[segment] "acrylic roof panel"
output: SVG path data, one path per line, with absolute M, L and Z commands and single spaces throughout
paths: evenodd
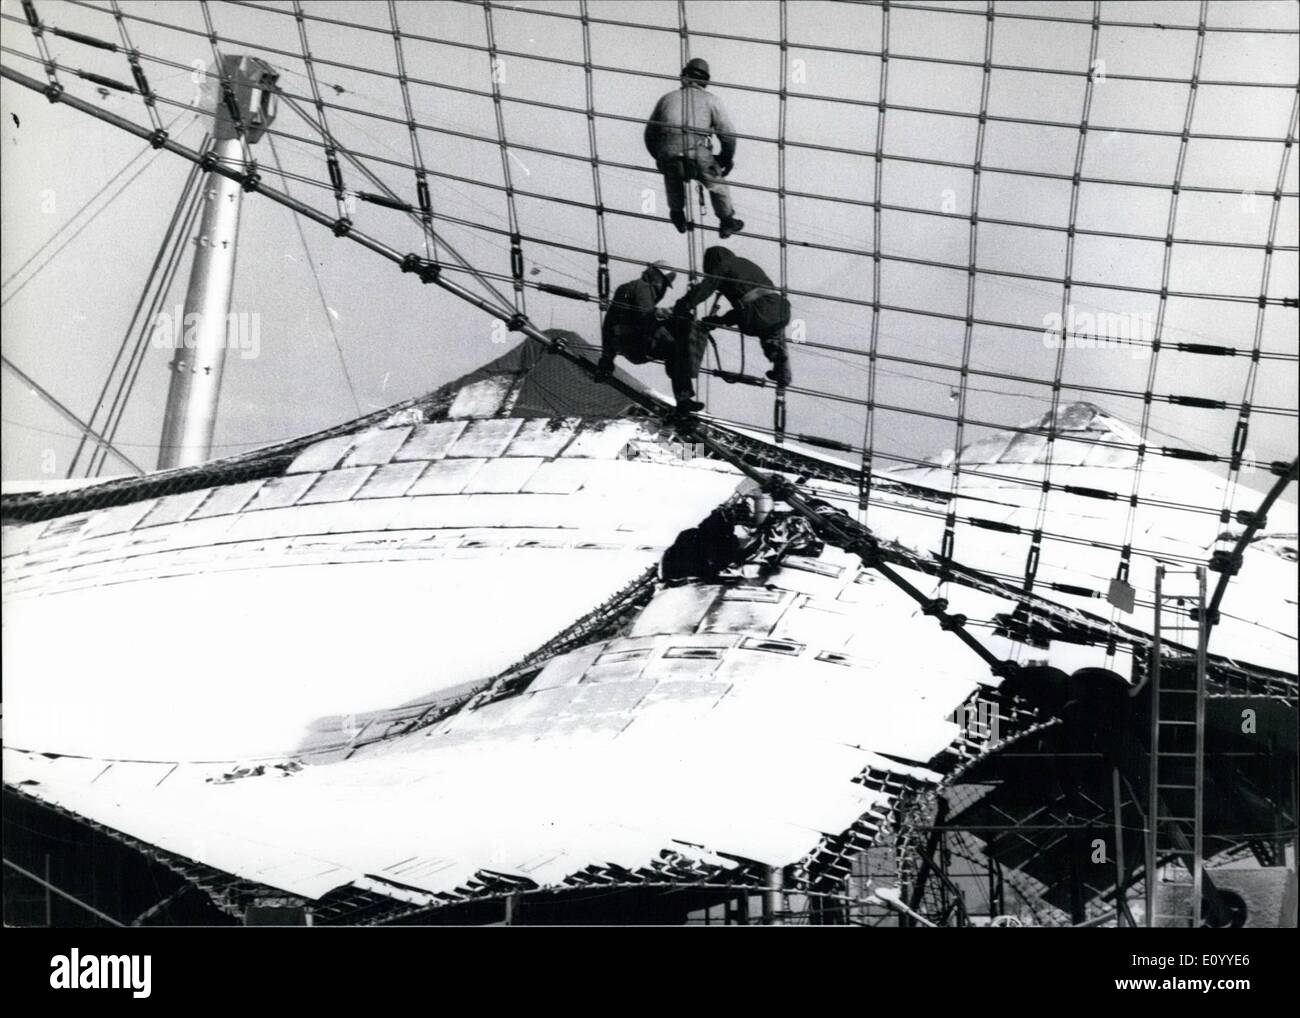
M 1135 484 L 1132 453 L 1057 440 L 1049 479 L 1054 487 L 1040 522 L 1041 482 L 1044 478 L 1047 414 L 1025 432 L 995 435 L 972 442 L 956 457 L 961 466 L 953 556 L 962 565 L 1013 578 L 1023 575 L 1033 532 L 1039 525 L 1049 537 L 1042 545 L 1037 580 L 1094 591 L 1092 598 L 1049 589 L 1045 593 L 1062 603 L 1150 630 L 1156 563 L 1163 560 L 1184 568 L 1208 561 L 1223 534 L 1240 534 L 1241 525 L 1220 523 L 1219 509 L 1254 511 L 1265 496 L 1241 484 L 1230 495 L 1224 480 L 1202 465 L 1149 455 L 1138 478 L 1138 495 L 1149 502 L 1136 507 L 1130 582 L 1137 589 L 1139 602 L 1133 614 L 1115 613 L 1103 599 L 1117 568 L 1130 510 L 1127 496 Z M 1242 571 L 1229 585 L 1221 621 L 1211 634 L 1211 652 L 1294 674 L 1297 660 L 1295 603 L 1290 594 L 1297 586 L 1295 555 L 1282 544 L 1248 552 Z M 938 553 L 943 520 L 891 509 L 890 502 L 905 506 L 907 499 L 881 495 L 882 505 L 871 509 L 873 530 L 917 550 Z M 1089 403 L 1063 405 L 1057 414 L 1058 431 L 1104 442 L 1140 443 L 1138 432 Z M 942 465 L 892 468 L 885 475 L 946 493 L 953 478 L 949 459 Z M 1295 535 L 1297 511 L 1293 505 L 1276 503 L 1264 534 Z M 966 516 L 1018 529 L 1011 535 L 966 522 Z M 1118 492 L 1114 499 L 1071 492 L 1069 488 Z
M 223 767 L 188 764 L 173 772 L 131 774 L 132 764 L 116 764 L 111 795 L 96 787 L 91 770 L 7 748 L 6 780 L 37 782 L 24 790 L 169 851 L 308 898 L 367 877 L 432 894 L 454 893 L 482 870 L 553 885 L 590 865 L 649 866 L 666 851 L 733 856 L 773 865 L 795 863 L 853 824 L 883 798 L 855 781 L 868 767 L 913 769 L 880 756 L 881 750 L 921 764 L 953 740 L 957 730 L 948 715 L 975 687 L 978 664 L 939 641 L 883 664 L 890 673 L 747 649 L 741 636 L 727 637 L 721 658 L 686 663 L 728 674 L 724 682 L 648 677 L 674 646 L 695 640 L 693 614 L 657 613 L 666 632 L 649 640 L 628 639 L 581 648 L 552 662 L 537 682 L 512 697 L 459 713 L 433 726 L 362 748 L 345 761 L 214 782 Z M 904 622 L 913 608 L 896 588 L 879 586 L 874 600 L 855 609 L 885 632 Z M 600 657 L 623 648 L 649 651 L 631 673 L 601 676 Z M 843 580 L 824 577 L 827 595 Z M 768 667 L 755 667 L 747 658 L 766 658 Z M 675 599 L 672 587 L 657 596 Z
M 377 467 L 346 466 L 269 481 L 239 515 L 148 527 L 145 518 L 156 503 L 93 512 L 75 528 L 49 526 L 21 553 L 5 560 L 7 743 L 54 752 L 134 759 L 224 759 L 292 752 L 316 717 L 384 708 L 441 687 L 491 677 L 640 575 L 680 530 L 694 524 L 737 487 L 737 476 L 680 463 L 672 501 L 659 505 L 651 496 L 667 482 L 662 465 L 625 461 L 594 464 L 611 483 L 571 496 L 517 493 L 542 461 L 508 457 L 500 460 L 434 460 L 403 499 L 367 499 L 363 485 Z M 80 555 L 80 536 L 106 514 L 150 537 L 101 550 L 89 561 Z M 486 463 L 493 473 L 473 488 L 474 474 L 433 486 L 430 472 Z M 201 636 L 177 619 L 190 617 L 219 619 L 222 637 Z M 382 531 L 384 540 L 369 554 L 355 535 Z M 522 421 L 478 422 L 513 436 Z M 518 550 L 523 527 L 535 546 Z M 489 632 L 491 640 L 466 640 L 465 634 Z M 78 640 L 63 638 L 75 618 Z M 329 456 L 346 463 L 339 446 Z

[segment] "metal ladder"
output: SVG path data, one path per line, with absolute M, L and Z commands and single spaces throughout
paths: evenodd
M 1146 925 L 1150 927 L 1200 927 L 1202 919 L 1203 859 L 1203 800 L 1206 676 L 1206 568 L 1176 569 L 1159 563 L 1156 568 L 1152 656 L 1150 664 L 1151 702 L 1151 730 L 1146 872 Z

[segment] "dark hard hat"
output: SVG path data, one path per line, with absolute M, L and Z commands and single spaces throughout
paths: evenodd
M 661 260 L 647 265 L 645 270 L 642 275 L 645 278 L 656 276 L 663 280 L 667 287 L 671 287 L 677 275 L 670 266 L 665 262 Z
M 690 78 L 707 82 L 710 80 L 710 72 L 709 67 L 706 61 L 700 58 L 692 58 L 686 64 L 681 73 L 682 78 Z
M 725 246 L 715 245 L 706 249 L 703 258 L 703 267 L 705 272 L 712 273 L 733 256 L 731 250 Z

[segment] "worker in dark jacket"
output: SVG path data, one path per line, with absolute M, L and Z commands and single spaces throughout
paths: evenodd
M 725 246 L 712 246 L 705 251 L 703 262 L 704 276 L 675 304 L 674 313 L 689 315 L 696 306 L 716 292 L 727 298 L 732 307 L 724 316 L 706 318 L 702 323 L 705 327 L 726 326 L 737 328 L 742 334 L 759 337 L 762 349 L 773 365 L 766 375 L 780 386 L 790 385 L 791 377 L 784 330 L 791 320 L 790 304 L 775 287 L 771 279 L 755 263 L 736 255 Z
M 720 101 L 706 89 L 710 79 L 708 63 L 698 58 L 689 61 L 681 72 L 682 87 L 664 95 L 659 99 L 645 127 L 644 144 L 663 175 L 671 220 L 679 233 L 686 232 L 686 182 L 698 179 L 709 192 L 713 208 L 720 222 L 719 233 L 724 238 L 741 231 L 745 223 L 735 217 L 728 187 L 722 179 L 731 172 L 736 144 L 734 129 Z M 716 133 L 721 149 L 715 157 L 711 139 Z
M 675 278 L 675 273 L 662 261 L 647 266 L 640 278 L 624 283 L 617 288 L 602 324 L 602 353 L 597 369 L 597 378 L 606 378 L 611 374 L 616 356 L 621 355 L 637 365 L 653 360 L 662 361 L 673 386 L 674 396 L 680 409 L 690 412 L 703 408 L 695 398 L 694 385 L 707 341 L 707 332 L 689 316 L 674 317 L 669 309 L 658 306 Z

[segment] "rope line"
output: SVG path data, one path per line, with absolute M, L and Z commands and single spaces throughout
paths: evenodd
M 508 220 L 510 231 L 510 260 L 514 294 L 514 306 L 517 317 L 527 314 L 524 280 L 524 264 L 520 223 L 516 203 L 516 194 L 513 184 L 513 175 L 510 163 L 512 157 L 507 139 L 502 102 L 501 77 L 505 72 L 495 40 L 495 34 L 491 3 L 486 1 L 482 5 L 490 66 L 490 79 L 499 151 L 506 196 Z
M 1267 307 L 1261 303 L 1256 313 L 1253 336 L 1253 346 L 1231 444 L 1232 453 L 1228 468 L 1228 482 L 1220 516 L 1221 522 L 1227 524 L 1230 520 L 1230 508 L 1239 482 L 1243 455 L 1247 446 L 1253 399 L 1258 377 L 1265 319 Z M 1273 259 L 1273 242 L 1276 238 L 1280 212 L 1280 201 L 1274 200 L 1271 207 L 1265 251 L 1261 272 L 1261 293 L 1267 293 L 1270 287 Z M 1300 87 L 1292 101 L 1288 142 L 1281 155 L 1277 179 L 1283 181 L 1287 174 L 1297 132 L 1297 121 L 1300 116 Z M 1219 536 L 1221 540 L 1230 539 L 1226 531 Z
M 1140 241 L 1222 247 L 1249 250 L 1263 250 L 1266 245 L 1208 238 L 1173 238 L 1106 230 L 1076 228 L 1077 235 Z M 884 160 L 969 170 L 974 166 L 957 162 L 808 143 L 787 139 L 785 146 L 812 149 L 875 159 L 877 155 Z M 839 195 L 787 190 L 787 196 L 856 206 L 874 208 L 875 202 Z M 988 217 L 980 221 L 988 224 L 1053 232 L 1067 232 L 1067 226 Z M 1080 177 L 1083 183 L 1166 190 L 1171 186 L 1149 181 L 1134 181 L 1110 178 Z M 1072 179 L 1069 175 L 985 165 L 980 168 L 984 173 L 998 173 L 1067 181 Z M 883 210 L 941 218 L 964 219 L 969 217 L 934 209 L 884 203 Z M 496 140 L 488 136 L 417 123 L 418 129 L 495 145 Z M 502 101 L 537 105 L 585 116 L 585 109 L 544 103 L 515 96 L 502 95 Z M 514 143 L 513 147 L 565 159 L 586 161 L 584 157 L 571 153 Z M 355 107 L 327 104 L 332 108 L 352 114 L 398 123 L 405 121 Z M 1240 196 L 1240 189 L 1184 185 L 1184 191 Z M 638 173 L 655 172 L 641 165 L 602 160 L 601 165 Z M 767 193 L 776 193 L 776 187 L 730 180 L 730 186 Z M 143 59 L 188 71 L 188 66 L 159 56 L 141 53 Z M 484 187 L 504 190 L 503 186 L 479 180 L 448 175 L 448 179 L 454 179 Z M 639 118 L 596 112 L 595 117 L 640 124 Z M 297 59 L 299 55 L 262 44 L 247 43 L 266 51 Z M 410 165 L 367 154 L 368 159 L 410 169 Z M 329 64 L 354 70 L 365 70 L 314 56 L 314 63 Z M 452 88 L 446 85 L 408 76 L 408 81 L 435 87 Z M 776 143 L 777 139 L 737 134 L 741 138 Z M 518 192 L 526 196 L 555 201 L 561 200 L 551 196 Z M 491 92 L 457 89 L 490 99 Z M 68 0 L 92 10 L 102 10 L 82 0 Z M 1284 199 L 1300 198 L 1299 192 L 1279 192 Z M 311 98 L 282 91 L 282 95 L 307 101 Z M 372 74 L 397 79 L 397 75 L 371 70 Z M 1278 246 L 1279 251 L 1295 251 L 1297 246 Z M 183 30 L 165 23 L 149 21 L 153 24 Z M 30 59 L 36 59 L 17 51 L 5 50 Z M 0 14 L 0 19 L 18 20 L 9 15 Z M 203 72 L 209 77 L 220 78 L 212 72 Z M 1281 145 L 1286 139 L 1275 139 Z M 894 106 L 904 112 L 906 107 Z
M 143 475 L 146 471 L 120 450 L 105 440 L 61 401 L 38 383 L 0 351 L 0 363 L 11 370 L 17 378 L 79 429 L 79 433 L 105 442 L 107 448 L 124 463 L 137 473 Z
M 203 207 L 204 195 L 201 187 L 197 187 L 191 193 L 190 204 L 173 247 L 162 281 L 155 294 L 153 304 L 138 330 L 135 345 L 109 411 L 106 434 L 110 441 L 115 441 L 127 407 L 140 375 L 148 348 L 147 343 L 159 310 L 169 295 L 177 274 L 188 250 L 188 241 L 193 235 Z M 105 466 L 106 456 L 104 449 L 99 449 L 97 463 L 93 451 L 89 473 L 99 476 Z M 206 134 L 200 144 L 199 152 L 203 153 L 209 150 L 212 135 Z
M 160 268 L 169 254 L 177 227 L 184 220 L 184 212 L 201 173 L 197 165 L 192 165 L 183 185 L 178 199 L 133 312 L 88 419 L 88 423 L 93 427 L 101 411 L 118 368 L 139 323 L 148 297 L 153 288 Z M 71 479 L 74 475 L 86 443 L 87 434 L 83 434 L 70 461 L 65 477 Z
M 590 19 L 587 0 L 580 0 L 587 127 L 591 167 L 593 201 L 596 208 L 597 268 L 597 300 L 599 308 L 599 317 L 603 319 L 609 305 L 611 292 L 609 266 L 609 255 L 606 230 L 605 207 L 602 190 L 597 138 L 595 98 L 592 65 L 592 51 L 590 33 Z
M 301 58 L 305 66 L 314 105 L 320 122 L 320 130 L 325 143 L 326 162 L 340 220 L 346 219 L 348 214 L 342 170 L 338 160 L 336 143 L 329 129 L 325 105 L 322 99 L 306 29 L 306 20 L 300 1 L 294 0 L 294 11 L 297 22 L 297 29 L 302 53 Z M 279 161 L 276 155 L 277 167 Z
M 154 152 L 148 163 L 133 176 L 85 223 L 59 248 L 52 254 L 51 259 L 56 255 L 116 199 L 158 156 L 158 152 L 150 145 L 137 152 L 90 198 L 52 233 L 25 261 L 6 278 L 0 286 L 7 287 L 40 255 L 93 204 L 127 172 L 134 163 L 144 156 Z M 0 306 L 4 305 L 28 283 L 24 283 L 0 302 Z M 166 127 L 169 131 L 181 118 L 181 113 Z M 46 260 L 32 275 L 39 273 L 50 260 Z
M 964 447 L 965 417 L 970 388 L 967 384 L 974 339 L 974 319 L 977 275 L 973 271 L 968 275 L 966 290 L 966 323 L 964 327 L 957 414 L 953 450 L 960 450 Z M 981 78 L 980 113 L 974 148 L 974 163 L 977 168 L 982 162 L 985 140 L 986 115 L 988 108 L 992 73 L 989 67 L 993 53 L 995 17 L 995 0 L 988 0 L 984 42 L 985 68 Z M 962 456 L 954 454 L 949 489 L 952 508 L 945 522 L 940 551 L 941 570 L 952 556 L 955 548 L 955 501 L 961 485 Z M 976 169 L 972 175 L 970 198 L 971 223 L 968 241 L 968 263 L 973 266 L 978 262 L 978 219 L 981 178 L 980 170 Z M 940 575 L 946 578 L 946 571 Z
M 787 139 L 787 146 L 871 158 L 878 154 L 870 151 Z M 1077 131 L 1080 125 L 1073 123 L 997 116 L 989 119 L 1019 125 Z M 410 81 L 429 87 L 491 99 L 492 92 L 411 76 Z M 973 169 L 969 164 L 882 152 L 883 159 L 968 170 Z M 1048 179 L 1071 180 L 1067 174 L 985 165 L 982 171 Z M 496 54 L 582 69 L 582 62 L 498 48 Z M 516 96 L 503 96 L 502 101 L 584 115 L 582 108 Z M 1207 140 L 1285 144 L 1285 138 L 1208 134 L 1194 134 L 1193 139 Z M 318 57 L 315 62 L 381 78 L 396 79 L 395 73 L 340 61 L 330 61 Z M 973 120 L 978 114 L 922 107 L 891 105 L 897 111 Z M 1142 188 L 1168 189 L 1169 184 L 1112 178 L 1082 178 L 1083 182 Z M 405 32 L 406 38 L 487 53 L 487 46 Z M 664 80 L 675 80 L 675 76 L 604 65 L 593 64 L 593 70 Z M 1144 129 L 1105 125 L 1091 125 L 1091 130 L 1122 134 L 1152 134 L 1159 137 L 1179 137 L 1179 132 L 1152 132 Z M 300 60 L 298 54 L 263 43 L 227 37 L 229 43 Z M 137 14 L 125 14 L 128 18 L 183 34 L 204 35 L 196 30 L 151 19 Z M 467 134 L 420 123 L 421 130 L 465 137 L 495 146 L 496 140 L 488 136 Z M 797 93 L 795 98 L 873 107 L 879 103 Z M 374 27 L 306 14 L 307 20 L 322 21 L 362 31 L 383 31 Z M 1240 188 L 1189 186 L 1185 190 L 1228 195 L 1240 195 Z M 715 85 L 776 96 L 779 90 L 711 82 Z M 737 139 L 758 141 L 775 145 L 781 140 L 777 137 L 736 133 Z M 641 118 L 598 111 L 596 117 L 640 124 Z M 378 119 L 395 120 L 360 108 L 337 106 L 341 110 Z M 104 9 L 86 0 L 65 0 L 72 5 L 106 13 Z M 583 158 L 570 153 L 534 148 L 538 152 L 564 158 Z M 292 12 L 275 8 L 258 8 L 271 13 L 288 15 Z M 1283 197 L 1298 197 L 1296 192 L 1285 192 Z M 1294 90 L 1295 83 L 1280 86 Z M 516 144 L 511 147 L 523 149 L 524 145 Z M 752 186 L 736 182 L 737 187 Z M 628 166 L 632 169 L 646 169 L 639 166 Z M 1112 80 L 1121 76 L 1108 75 Z M 480 0 L 461 0 L 476 3 Z
M 111 0 L 112 9 L 136 87 L 142 97 L 146 110 L 152 125 L 157 132 L 164 129 L 157 107 L 157 102 L 149 85 L 137 51 L 132 42 L 126 22 L 118 0 Z
M 327 325 L 338 356 L 343 376 L 353 403 L 356 415 L 361 416 L 362 412 L 360 404 L 338 333 L 318 272 L 299 217 L 291 216 L 295 226 L 323 313 L 323 317 Z M 276 167 L 280 167 L 280 157 L 272 137 L 267 139 Z M 290 193 L 286 184 L 285 193 Z
M 396 64 L 413 161 L 415 167 L 416 191 L 420 212 L 420 220 L 424 229 L 426 250 L 424 256 L 439 261 L 438 241 L 433 227 L 434 213 L 410 93 L 410 82 L 407 74 L 400 27 L 394 0 L 388 0 L 389 19 L 392 27 Z
M 1138 497 L 1146 460 L 1146 445 L 1154 401 L 1144 401 L 1138 430 L 1142 440 L 1137 453 L 1116 577 L 1120 583 L 1127 583 L 1130 572 L 1131 544 L 1137 521 Z M 1193 60 L 1193 65 L 1184 115 L 1184 128 L 1190 127 L 1193 119 L 1199 90 L 1197 85 L 1204 54 L 1205 35 L 1202 31 L 1197 37 Z M 1167 234 L 1172 236 L 1176 227 L 1180 193 L 1178 189 L 1186 163 L 1188 141 L 1184 138 L 1179 145 L 1167 218 Z M 1162 340 L 1167 311 L 1167 298 L 1162 295 L 1157 306 L 1153 340 Z M 1148 363 L 1146 390 L 1151 391 L 1155 385 L 1161 347 L 1155 346 Z M 1163 258 L 1161 274 L 1161 290 L 1167 290 L 1172 266 L 1173 252 L 1171 246 L 1167 246 Z M 1208 2 L 1202 0 L 1197 21 L 1202 27 L 1206 24 Z M 1118 607 L 1112 609 L 1112 618 L 1118 618 Z
M 872 236 L 873 240 L 871 317 L 868 360 L 868 388 L 859 478 L 859 512 L 865 525 L 871 501 L 871 486 L 874 475 L 873 460 L 875 445 L 875 419 L 882 295 L 881 260 L 879 255 L 883 247 L 882 232 L 882 184 L 883 162 L 881 156 L 884 149 L 888 87 L 890 20 L 890 7 L 884 4 L 881 9 L 881 52 L 878 90 L 879 102 L 876 125 L 875 158 L 873 164 Z

